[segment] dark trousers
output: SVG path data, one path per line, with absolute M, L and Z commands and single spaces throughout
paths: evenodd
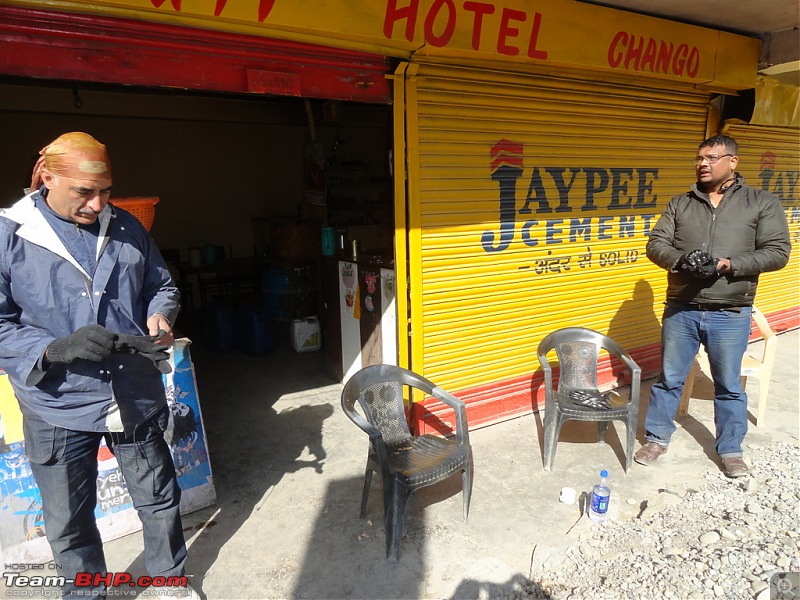
M 143 528 L 145 563 L 149 576 L 184 576 L 186 552 L 179 509 L 181 495 L 171 455 L 163 436 L 168 420 L 168 407 L 164 408 L 152 418 L 138 427 L 132 435 L 126 437 L 123 433 L 80 432 L 52 426 L 34 414 L 25 414 L 23 418 L 25 445 L 31 468 L 41 493 L 46 534 L 59 574 L 71 580 L 79 572 L 106 573 L 106 566 L 101 537 L 95 519 L 98 468 L 97 455 L 101 439 L 105 437 L 107 446 L 115 455 Z M 63 597 L 73 597 L 76 587 L 68 583 L 62 590 Z M 105 596 L 101 588 L 97 594 Z

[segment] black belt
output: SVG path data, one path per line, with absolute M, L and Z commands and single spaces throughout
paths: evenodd
M 741 312 L 742 306 L 719 304 L 693 304 L 691 303 L 686 305 L 694 310 L 705 311 L 726 311 Z

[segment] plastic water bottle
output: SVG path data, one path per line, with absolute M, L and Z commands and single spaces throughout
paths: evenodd
M 600 470 L 600 481 L 594 485 L 591 496 L 591 500 L 588 513 L 591 520 L 597 523 L 601 523 L 606 520 L 610 497 L 610 489 L 607 484 L 608 472 L 605 470 Z

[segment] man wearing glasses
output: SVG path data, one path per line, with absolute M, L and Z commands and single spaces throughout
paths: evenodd
M 736 171 L 738 147 L 735 139 L 718 134 L 700 144 L 694 163 L 697 180 L 690 190 L 671 199 L 652 231 L 646 247 L 647 258 L 668 272 L 667 302 L 662 319 L 662 370 L 657 382 L 652 388 L 645 424 L 646 443 L 633 457 L 638 464 L 650 465 L 666 452 L 671 436 L 675 430 L 674 417 L 688 373 L 702 343 L 709 357 L 715 392 L 716 451 L 721 460 L 723 472 L 730 478 L 748 475 L 749 469 L 742 457 L 742 445 L 747 429 L 747 396 L 740 379 L 741 361 L 747 346 L 751 327 L 751 312 L 760 273 L 779 270 L 787 264 L 791 247 L 787 220 L 779 199 L 771 193 L 747 185 Z

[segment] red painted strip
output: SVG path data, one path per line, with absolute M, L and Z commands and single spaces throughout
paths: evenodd
M 452 392 L 465 402 L 470 430 L 478 428 L 543 409 L 544 404 L 543 375 L 539 368 L 529 375 L 486 384 L 463 390 Z M 412 418 L 414 430 L 417 434 L 434 433 L 445 435 L 451 433 L 447 425 L 453 420 L 449 408 L 430 397 L 413 405 Z M 642 370 L 642 380 L 658 376 L 660 370 L 660 343 L 654 343 L 628 350 Z M 800 327 L 800 306 L 768 314 L 768 320 L 775 331 L 780 332 Z M 607 360 L 599 364 L 598 381 L 601 387 L 623 385 L 629 382 L 619 382 Z M 751 341 L 759 339 L 759 332 L 755 328 Z
M 766 315 L 769 323 L 773 330 L 779 333 L 800 327 L 800 306 L 796 306 L 788 309 Z
M 124 19 L 0 6 L 0 73 L 7 75 L 231 92 L 264 93 L 379 103 L 390 103 L 391 97 L 388 80 L 389 63 L 385 57 L 352 51 L 217 31 Z M 257 74 L 262 72 L 274 74 L 269 82 Z M 285 74 L 285 78 L 275 77 L 276 73 Z M 292 83 L 287 86 L 280 85 L 281 81 Z

